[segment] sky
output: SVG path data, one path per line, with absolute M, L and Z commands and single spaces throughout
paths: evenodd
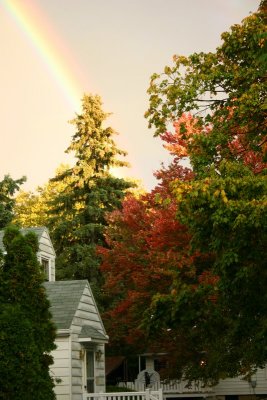
M 214 51 L 221 43 L 221 33 L 228 30 L 258 8 L 260 1 L 256 0 L 0 0 L 0 49 L 1 53 L 0 72 L 0 122 L 1 126 L 0 159 L 0 181 L 9 173 L 14 180 L 26 175 L 27 181 L 21 189 L 32 191 L 48 182 L 61 163 L 73 163 L 73 158 L 65 153 L 76 127 L 68 123 L 80 110 L 83 94 L 98 94 L 102 97 L 104 111 L 113 113 L 107 122 L 120 134 L 115 139 L 118 147 L 128 152 L 126 159 L 132 167 L 119 172 L 121 177 L 131 177 L 139 180 L 148 191 L 157 184 L 153 173 L 161 167 L 161 163 L 168 164 L 171 159 L 161 140 L 153 136 L 153 129 L 149 129 L 144 114 L 148 107 L 148 89 L 151 74 L 162 72 L 165 65 L 172 65 L 173 54 L 188 55 L 194 52 Z

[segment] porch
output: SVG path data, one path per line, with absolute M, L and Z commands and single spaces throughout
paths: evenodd
M 187 381 L 178 380 L 172 379 L 174 380 L 161 380 L 154 382 L 151 386 L 151 390 L 156 391 L 161 390 L 163 394 L 163 398 L 165 399 L 169 397 L 198 398 L 206 398 L 215 396 L 215 392 L 213 387 L 203 386 L 201 382 L 193 382 L 190 386 Z M 136 391 L 144 390 L 144 386 L 145 384 L 137 380 L 134 382 L 121 382 L 117 385 L 121 388 L 126 387 L 124 388 L 130 389 Z
M 148 389 L 147 389 L 143 391 L 133 392 L 121 392 L 99 393 L 85 393 L 83 396 L 83 400 L 163 400 L 163 396 L 162 389 L 160 389 L 156 391 Z

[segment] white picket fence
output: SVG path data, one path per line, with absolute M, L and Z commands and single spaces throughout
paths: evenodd
M 158 391 L 153 391 L 149 389 L 147 389 L 143 391 L 133 392 L 121 392 L 99 393 L 85 393 L 83 396 L 83 400 L 163 400 L 163 396 L 162 389 L 156 390 Z

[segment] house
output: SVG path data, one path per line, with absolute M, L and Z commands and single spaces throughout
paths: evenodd
M 30 231 L 35 233 L 37 237 L 39 245 L 39 250 L 38 248 L 37 256 L 38 260 L 43 267 L 45 275 L 47 281 L 55 281 L 55 260 L 56 256 L 49 234 L 48 229 L 44 227 L 34 227 L 30 228 L 22 228 L 21 231 L 22 234 L 25 234 Z M 5 253 L 5 247 L 4 249 L 3 241 L 4 231 L 0 231 L 0 249 Z
M 57 330 L 57 335 L 56 342 L 57 348 L 51 353 L 54 359 L 54 363 L 51 368 L 51 372 L 54 378 L 60 380 L 55 389 L 57 400 L 81 400 L 84 392 L 105 392 L 105 343 L 107 343 L 108 339 L 89 284 L 87 280 L 75 280 L 73 281 L 63 281 L 45 282 L 45 286 L 51 306 L 51 310 Z
M 57 334 L 55 343 L 57 347 L 52 353 L 54 359 L 54 363 L 51 367 L 51 373 L 56 382 L 55 391 L 58 400 L 82 400 L 85 393 L 90 393 L 105 392 L 105 344 L 109 341 L 104 327 L 93 295 L 88 280 L 58 281 L 55 280 L 55 261 L 56 255 L 47 228 L 43 227 L 33 228 L 27 228 L 20 230 L 24 234 L 31 231 L 37 235 L 39 246 L 37 257 L 45 272 L 46 280 L 44 284 L 51 306 L 51 311 L 54 323 L 57 329 Z M 0 249 L 4 252 L 3 238 L 4 232 L 0 230 Z
M 218 384 L 215 388 L 216 395 L 217 399 L 222 400 L 234 400 L 267 399 L 267 367 L 265 367 L 256 371 L 249 381 L 245 380 L 240 377 L 222 380 Z
M 161 353 L 146 353 L 139 356 L 139 372 L 135 380 L 130 382 L 120 382 L 119 386 L 138 391 L 148 387 L 154 390 L 163 389 L 163 399 L 192 400 L 210 399 L 215 400 L 260 400 L 267 399 L 267 366 L 257 371 L 249 381 L 239 377 L 220 380 L 218 384 L 212 387 L 205 387 L 199 382 L 193 382 L 189 386 L 187 381 L 175 380 L 176 379 L 166 380 L 162 380 L 159 373 L 157 372 L 159 363 L 161 357 Z

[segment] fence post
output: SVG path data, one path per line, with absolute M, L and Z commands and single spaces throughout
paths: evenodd
M 163 400 L 163 389 L 161 388 L 158 389 L 159 395 L 159 400 Z
M 145 400 L 150 400 L 150 389 L 145 389 Z

